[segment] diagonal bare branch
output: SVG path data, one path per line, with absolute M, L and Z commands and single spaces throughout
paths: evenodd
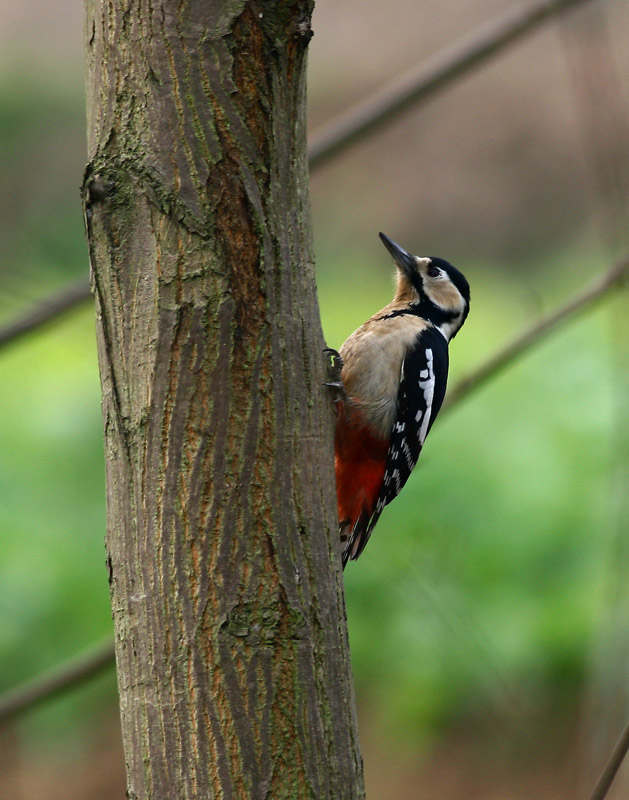
M 47 673 L 5 693 L 0 699 L 0 726 L 23 712 L 68 690 L 76 687 L 96 676 L 114 663 L 114 648 L 112 640 L 99 644 L 87 652 L 55 668 Z
M 425 101 L 484 63 L 558 14 L 580 4 L 586 0 L 542 0 L 528 7 L 519 6 L 492 20 L 451 46 L 439 52 L 427 62 L 423 62 L 397 77 L 363 101 L 335 118 L 312 136 L 309 149 L 310 170 L 315 169 L 396 117 L 411 106 Z
M 18 316 L 14 321 L 0 328 L 0 349 L 13 342 L 26 334 L 60 318 L 66 313 L 90 297 L 90 286 L 88 277 L 82 277 L 59 291 L 49 296 Z
M 594 790 L 589 799 L 590 800 L 604 800 L 621 765 L 629 750 L 629 723 L 623 732 L 598 781 Z
M 474 372 L 462 379 L 448 394 L 443 409 L 449 409 L 476 390 L 480 388 L 502 371 L 524 355 L 561 324 L 592 308 L 612 291 L 629 283 L 629 255 L 621 260 L 610 270 L 551 314 L 542 319 L 516 337 Z

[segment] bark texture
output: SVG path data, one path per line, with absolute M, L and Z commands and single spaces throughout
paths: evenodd
M 108 525 L 107 546 L 129 799 L 230 798 L 345 800 L 364 797 L 347 639 L 334 497 L 332 411 L 324 387 L 323 343 L 314 282 L 305 142 L 305 67 L 312 1 L 228 0 L 86 0 L 88 152 L 84 197 L 97 317 L 107 464 Z

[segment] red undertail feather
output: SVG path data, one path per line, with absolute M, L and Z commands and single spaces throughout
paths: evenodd
M 361 549 L 361 534 L 365 529 L 375 507 L 383 481 L 388 447 L 387 441 L 373 435 L 368 427 L 362 424 L 352 424 L 340 415 L 337 421 L 335 441 L 335 463 L 339 520 L 342 535 L 353 537 L 346 542 L 343 557 L 343 564 L 351 557 L 355 557 Z

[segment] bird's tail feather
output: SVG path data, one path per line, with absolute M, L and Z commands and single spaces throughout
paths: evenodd
M 357 519 L 353 522 L 350 520 L 345 520 L 340 523 L 339 529 L 341 541 L 343 543 L 342 562 L 344 568 L 349 560 L 355 560 L 359 557 L 366 545 L 379 514 L 369 513 L 363 510 Z

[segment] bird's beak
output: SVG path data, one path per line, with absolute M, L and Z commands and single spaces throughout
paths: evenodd
M 396 265 L 409 275 L 417 269 L 417 262 L 415 257 L 400 247 L 397 243 L 390 239 L 384 234 L 380 232 L 379 236 L 385 246 L 392 256 Z

